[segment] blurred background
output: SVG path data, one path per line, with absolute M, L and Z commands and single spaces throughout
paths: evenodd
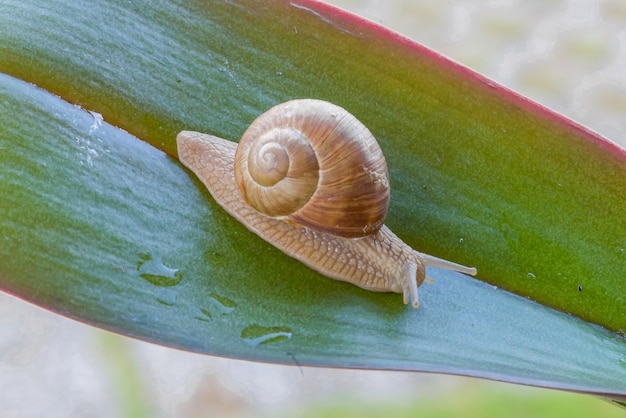
M 293 417 L 460 416 L 555 417 L 623 416 L 624 411 L 594 397 L 460 377 L 430 374 L 319 369 L 272 365 L 198 355 L 153 345 L 110 334 L 66 319 L 0 293 L 0 418 L 25 417 Z M 383 0 L 379 1 L 335 0 L 330 2 L 402 33 L 575 120 L 626 146 L 626 0 Z

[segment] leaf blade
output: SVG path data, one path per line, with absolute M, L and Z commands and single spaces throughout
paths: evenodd
M 0 245 L 0 285 L 3 290 L 70 317 L 137 338 L 197 352 L 289 364 L 427 371 L 462 374 L 595 393 L 622 399 L 626 394 L 626 344 L 622 338 L 592 325 L 462 275 L 432 270 L 436 284 L 422 289 L 423 306 L 415 311 L 402 305 L 398 295 L 373 293 L 322 277 L 258 239 L 233 220 L 216 216 L 221 210 L 174 159 L 105 122 L 93 130 L 95 116 L 20 81 L 0 75 L 1 155 L 0 189 L 2 193 L 0 234 L 14 241 Z M 141 278 L 144 273 L 182 279 L 173 285 Z M 32 219 L 46 220 L 33 226 Z

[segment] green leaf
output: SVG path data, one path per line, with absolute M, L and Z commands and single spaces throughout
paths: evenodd
M 620 337 L 586 323 L 462 275 L 432 270 L 437 283 L 422 290 L 422 307 L 416 311 L 401 304 L 401 295 L 371 293 L 351 285 L 324 278 L 269 246 L 224 213 L 175 159 L 100 120 L 98 114 L 88 113 L 43 91 L 6 76 L 0 76 L 2 128 L 0 132 L 2 203 L 0 283 L 4 290 L 71 317 L 146 340 L 200 352 L 283 363 L 464 373 L 498 379 L 609 394 L 626 394 L 626 343 Z
M 64 100 L 2 75 L 0 146 L 0 288 L 57 312 L 128 335 L 168 345 L 213 354 L 286 363 L 449 372 L 605 394 L 617 398 L 626 396 L 626 343 L 618 333 L 626 329 L 624 193 L 626 189 L 624 153 L 597 136 L 408 41 L 316 2 L 76 2 L 4 2 L 0 7 L 0 70 L 60 95 Z M 374 132 L 386 153 L 392 179 L 392 202 L 387 224 L 411 245 L 422 251 L 478 267 L 481 282 L 456 274 L 432 271 L 437 284 L 422 288 L 422 307 L 416 312 L 402 305 L 400 295 L 375 294 L 319 276 L 257 238 L 223 212 L 203 188 L 175 159 L 175 134 L 182 129 L 197 130 L 236 140 L 251 120 L 274 104 L 297 96 L 327 99 L 349 109 Z M 584 321 L 500 290 L 505 288 L 590 322 Z M 103 115 L 107 122 L 66 102 L 75 103 Z M 168 153 L 162 153 L 118 128 Z

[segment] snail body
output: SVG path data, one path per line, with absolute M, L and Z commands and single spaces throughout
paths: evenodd
M 405 305 L 410 302 L 416 309 L 419 305 L 418 288 L 426 278 L 425 266 L 434 266 L 474 275 L 477 270 L 415 251 L 384 225 L 390 197 L 387 165 L 379 145 L 366 127 L 341 107 L 320 100 L 305 99 L 288 102 L 275 106 L 252 123 L 238 144 L 221 138 L 196 132 L 184 131 L 177 135 L 179 160 L 200 178 L 215 199 L 228 213 L 266 241 L 327 277 L 352 283 L 367 290 L 402 293 Z

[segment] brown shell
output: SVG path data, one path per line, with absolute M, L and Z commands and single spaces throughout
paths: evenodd
M 366 236 L 376 232 L 382 227 L 388 209 L 390 194 L 387 165 L 382 152 L 375 138 L 365 126 L 343 108 L 320 100 L 304 99 L 290 101 L 276 106 L 257 118 L 244 134 L 239 143 L 235 156 L 235 175 L 236 183 L 245 201 L 262 213 L 319 231 L 350 238 Z

